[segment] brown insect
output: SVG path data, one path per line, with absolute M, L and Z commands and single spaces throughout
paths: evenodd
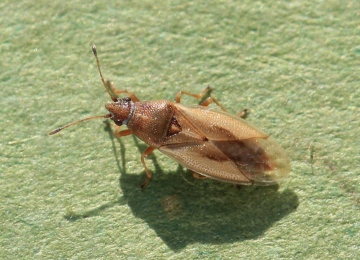
M 95 56 L 99 73 L 103 84 L 113 101 L 104 106 L 110 113 L 105 115 L 86 118 L 66 125 L 49 133 L 51 135 L 56 134 L 61 130 L 77 123 L 97 118 L 108 118 L 114 121 L 118 128 L 113 133 L 118 137 L 134 134 L 150 146 L 142 153 L 141 161 L 145 169 L 147 178 L 142 186 L 144 188 L 153 176 L 145 164 L 145 158 L 156 149 L 173 159 L 193 172 L 194 177 L 201 178 L 206 177 L 236 184 L 255 185 L 270 185 L 275 184 L 290 173 L 290 161 L 284 151 L 271 137 L 238 116 L 231 115 L 226 110 L 215 98 L 209 97 L 199 105 L 189 106 L 180 104 L 182 95 L 188 95 L 201 100 L 211 88 L 206 88 L 201 94 L 194 94 L 182 91 L 177 94 L 174 102 L 166 100 L 148 101 L 141 102 L 133 93 L 127 90 L 116 90 L 110 81 L 105 82 L 100 67 L 95 44 L 92 49 Z M 222 110 L 216 110 L 207 106 L 214 101 Z M 126 93 L 128 97 L 118 99 L 117 94 Z M 128 129 L 119 131 L 121 125 L 127 125 Z

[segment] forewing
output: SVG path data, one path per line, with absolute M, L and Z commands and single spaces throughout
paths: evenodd
M 168 137 L 166 142 L 158 149 L 181 164 L 189 169 L 211 178 L 218 179 L 224 181 L 245 184 L 270 185 L 275 183 L 288 175 L 290 168 L 290 162 L 283 150 L 275 141 L 263 132 L 240 118 L 236 117 L 224 112 L 198 106 L 194 107 L 189 107 L 176 104 L 177 111 L 174 116 L 182 129 L 178 134 Z
M 223 154 L 214 146 L 207 142 L 200 142 L 186 145 L 177 144 L 159 147 L 159 150 L 182 165 L 191 170 L 208 177 L 225 181 L 230 182 L 248 184 L 252 182 L 241 173 L 233 162 Z
M 268 136 L 266 133 L 239 117 L 220 110 L 202 106 L 187 106 L 176 104 L 176 113 L 190 124 L 199 131 L 210 140 L 219 140 L 223 141 L 228 140 L 242 140 L 246 139 L 259 137 L 263 138 Z

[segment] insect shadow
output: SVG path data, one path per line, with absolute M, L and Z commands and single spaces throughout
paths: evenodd
M 179 165 L 176 171 L 164 171 L 158 163 L 155 155 L 149 156 L 155 167 L 153 178 L 147 187 L 142 191 L 139 187 L 145 176 L 145 170 L 141 173 L 127 173 L 125 166 L 126 158 L 126 152 L 121 140 L 113 137 L 111 128 L 107 125 L 105 130 L 109 132 L 114 153 L 120 174 L 119 185 L 123 193 L 123 198 L 118 203 L 127 203 L 134 215 L 144 220 L 168 246 L 172 251 L 178 251 L 193 243 L 214 244 L 230 243 L 243 240 L 254 239 L 260 236 L 276 222 L 297 209 L 299 203 L 297 195 L 291 190 L 278 191 L 279 186 L 258 187 L 260 186 L 237 186 L 212 180 L 200 180 L 192 178 L 192 174 Z M 134 136 L 134 143 L 140 152 L 146 148 Z

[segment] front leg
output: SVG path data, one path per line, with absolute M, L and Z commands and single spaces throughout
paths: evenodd
M 131 92 L 127 90 L 119 90 L 114 87 L 112 82 L 108 80 L 107 79 L 106 84 L 107 88 L 110 89 L 115 96 L 120 95 L 118 94 L 126 93 L 130 99 L 134 102 L 138 102 L 140 101 L 133 92 Z
M 121 138 L 119 137 L 127 136 L 132 134 L 132 130 L 128 129 L 125 129 L 120 131 L 121 127 L 122 126 L 119 126 L 109 122 L 110 121 L 105 121 L 105 122 L 110 128 L 111 130 L 111 126 L 115 127 L 114 132 L 113 130 L 113 135 L 116 137 Z

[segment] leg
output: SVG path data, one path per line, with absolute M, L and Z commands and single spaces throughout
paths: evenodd
M 121 131 L 117 131 L 117 128 L 114 132 L 114 136 L 118 137 L 119 138 L 123 136 L 131 135 L 132 133 L 133 132 L 129 129 L 126 129 Z M 116 127 L 120 128 L 119 126 Z
M 212 88 L 208 87 L 206 88 L 199 94 L 195 94 L 188 92 L 184 91 L 180 91 L 175 97 L 175 101 L 176 103 L 180 103 L 180 102 L 182 95 L 186 95 L 191 96 L 197 99 L 200 99 L 210 91 L 211 89 Z
M 146 186 L 149 182 L 152 177 L 152 175 L 148 168 L 147 167 L 145 163 L 145 158 L 150 154 L 157 148 L 150 146 L 142 153 L 141 157 L 141 161 L 145 169 L 146 175 L 147 176 L 145 181 L 141 186 L 141 188 L 145 188 Z
M 145 169 L 146 175 L 147 177 L 145 181 L 141 186 L 141 188 L 145 188 L 145 187 L 148 183 L 152 177 L 152 175 L 150 171 L 147 167 L 145 162 L 145 158 L 150 154 L 157 148 L 150 146 L 142 153 L 141 157 L 141 161 Z M 114 136 L 119 138 L 123 136 L 131 135 L 132 133 L 133 132 L 129 129 L 127 129 L 119 131 L 120 128 L 121 127 L 116 125 L 116 129 L 114 131 Z
M 208 106 L 209 104 L 213 102 L 220 107 L 223 111 L 227 112 L 227 111 L 215 98 L 211 97 L 209 97 L 200 104 L 202 106 Z
M 109 89 L 113 92 L 113 94 L 117 95 L 119 94 L 126 93 L 133 102 L 139 102 L 139 100 L 136 96 L 136 95 L 131 92 L 127 90 L 118 90 L 114 87 L 112 82 L 108 81 L 106 81 L 106 84 Z
M 176 95 L 175 100 L 176 103 L 180 103 L 180 102 L 182 95 L 186 95 L 191 96 L 199 100 L 205 96 L 211 89 L 210 87 L 206 87 L 202 92 L 198 94 L 194 94 L 189 92 L 183 91 L 181 91 Z M 203 106 L 207 106 L 211 103 L 213 102 L 220 107 L 223 111 L 227 112 L 227 111 L 216 99 L 212 97 L 208 97 L 207 99 L 203 101 L 200 105 Z
M 130 135 L 132 134 L 132 131 L 129 129 L 125 129 L 120 131 L 121 126 L 119 126 L 109 122 L 110 121 L 105 121 L 105 122 L 111 129 L 111 126 L 114 126 L 115 128 L 114 132 L 113 130 L 113 135 L 116 137 L 121 138 L 119 137 Z
M 248 109 L 242 109 L 244 110 L 239 113 L 236 115 L 244 119 L 246 119 L 246 118 L 249 114 L 249 113 Z

